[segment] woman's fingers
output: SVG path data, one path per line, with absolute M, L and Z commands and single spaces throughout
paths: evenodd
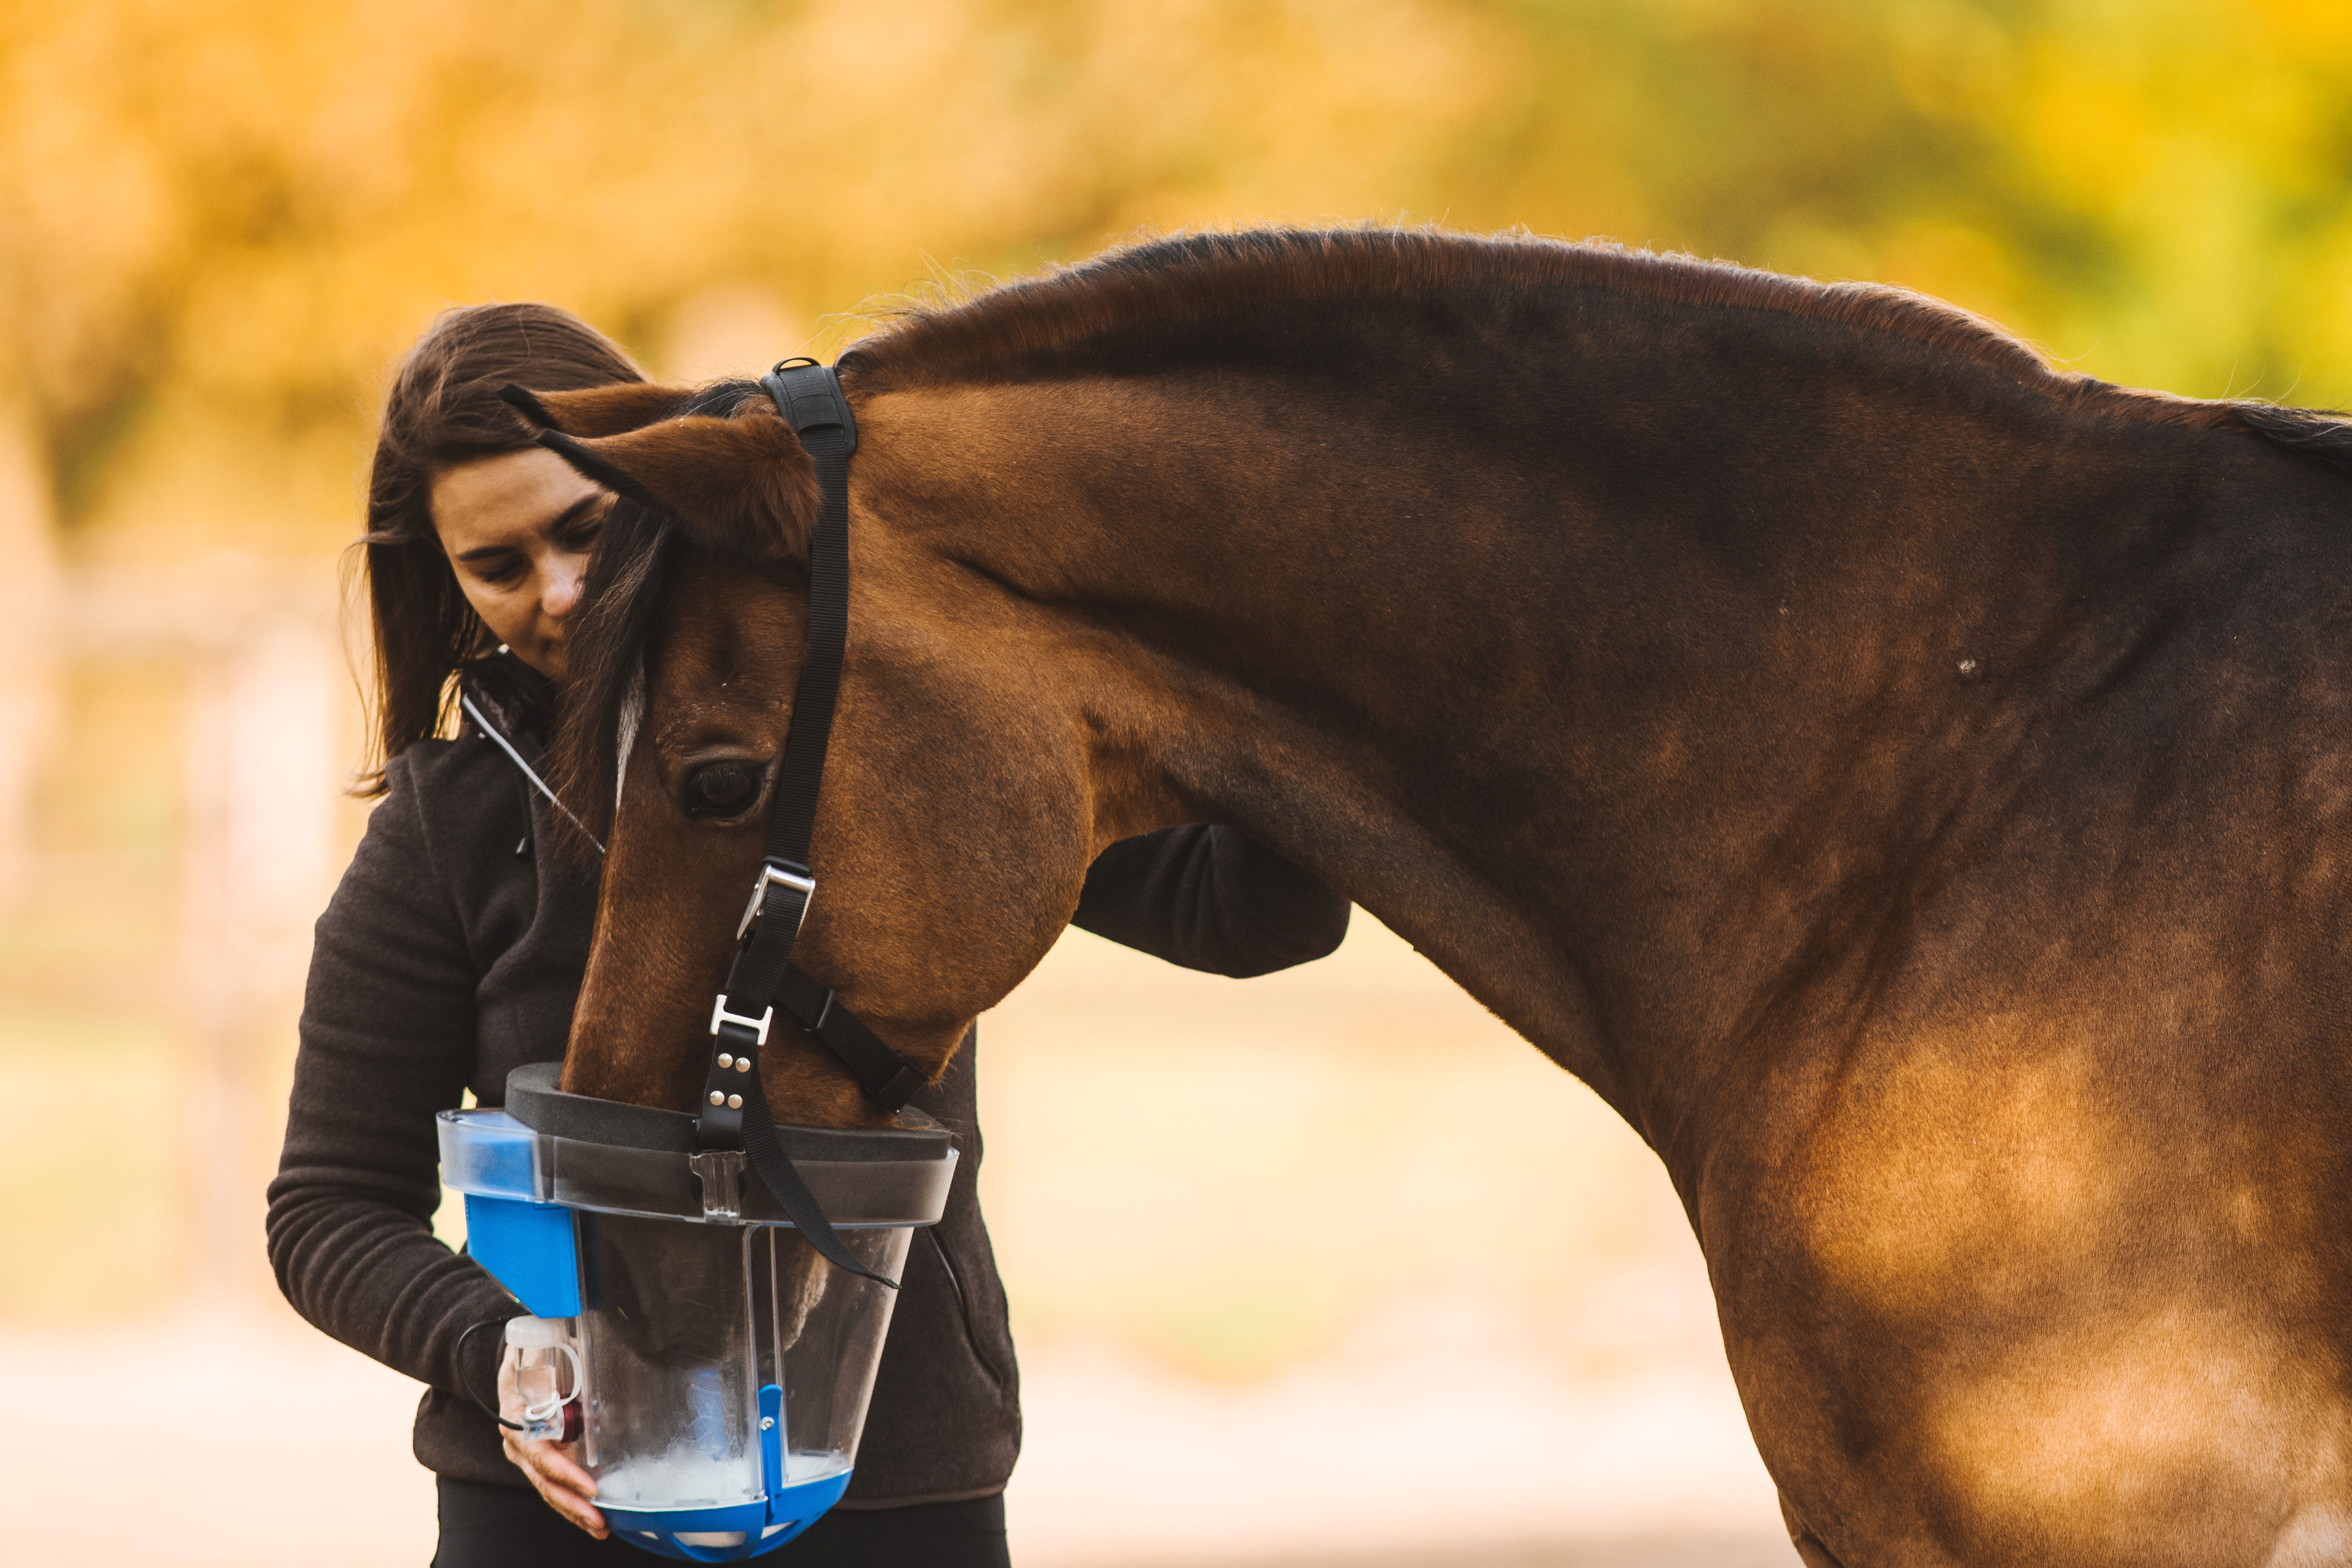
M 608 1534 L 606 1521 L 588 1499 L 593 1486 L 576 1465 L 547 1451 L 551 1445 L 520 1440 L 509 1436 L 505 1441 L 508 1453 L 548 1505 L 569 1521 L 601 1540 Z
M 556 1443 L 523 1439 L 509 1432 L 503 1434 L 503 1445 L 509 1459 L 518 1467 L 546 1502 L 569 1521 L 601 1540 L 609 1534 L 607 1523 L 590 1500 L 595 1489 L 595 1480 Z
M 593 1497 L 596 1485 L 593 1477 L 557 1443 L 513 1439 L 517 1447 L 529 1452 L 532 1466 L 551 1482 L 578 1495 L 584 1500 Z

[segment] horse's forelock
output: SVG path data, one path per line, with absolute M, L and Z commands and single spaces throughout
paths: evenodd
M 578 805 L 589 832 L 608 842 L 624 771 L 645 716 L 645 645 L 669 575 L 678 525 L 659 509 L 624 496 L 607 518 L 569 636 L 566 681 L 551 762 L 561 795 Z M 704 386 L 672 409 L 669 417 L 735 418 L 768 405 L 757 382 L 738 378 Z
M 558 793 L 575 804 L 590 834 L 608 843 L 618 796 L 625 736 L 631 746 L 643 718 L 644 655 L 647 636 L 667 584 L 677 526 L 656 510 L 623 498 L 608 515 L 568 637 L 567 668 L 551 760 Z
M 704 416 L 734 418 L 746 413 L 772 408 L 759 383 L 751 379 L 729 379 L 713 383 L 699 389 L 669 416 L 676 417 Z
M 646 682 L 643 658 L 640 654 L 623 689 L 617 714 L 617 736 L 615 752 L 614 802 L 617 813 L 629 761 L 642 721 L 646 700 Z

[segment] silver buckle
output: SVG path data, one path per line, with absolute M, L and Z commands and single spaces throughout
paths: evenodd
M 725 1007 L 727 997 L 723 993 L 715 998 L 709 1031 L 715 1037 L 724 1024 L 732 1023 L 750 1029 L 755 1032 L 757 1046 L 765 1047 L 774 1010 L 772 1005 L 757 1019 L 728 1012 Z
M 763 862 L 761 873 L 756 881 L 739 925 L 737 938 L 740 942 L 757 918 L 767 889 L 771 883 L 780 882 L 803 893 L 802 917 L 804 921 L 807 907 L 813 900 L 816 884 L 813 877 L 803 877 L 784 870 L 771 863 Z

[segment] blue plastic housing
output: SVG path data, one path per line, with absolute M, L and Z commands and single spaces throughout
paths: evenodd
M 582 1310 L 574 1211 L 562 1206 L 467 1193 L 467 1253 L 537 1317 L 554 1319 L 575 1318 Z
M 438 1132 L 444 1180 L 465 1196 L 468 1253 L 538 1317 L 561 1319 L 577 1316 L 581 1310 L 577 1246 L 572 1209 L 539 1201 L 541 1195 L 535 1132 L 502 1110 L 477 1109 L 441 1113 Z

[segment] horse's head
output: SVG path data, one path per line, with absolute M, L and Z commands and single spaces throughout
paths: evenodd
M 806 631 L 808 547 L 820 499 L 814 469 L 797 437 L 755 385 L 739 384 L 697 393 L 635 387 L 546 396 L 531 411 L 576 468 L 639 504 L 615 509 L 573 637 L 560 787 L 608 837 L 594 948 L 573 1024 L 563 1083 L 572 1091 L 686 1110 L 696 1101 L 706 1067 L 712 1007 L 761 858 Z M 1024 629 L 1019 606 L 916 548 L 893 521 L 853 506 L 848 650 L 810 856 L 818 886 L 793 956 L 898 1051 L 936 1077 L 976 1014 L 1000 998 L 1043 956 L 1074 910 L 1097 832 L 1082 729 L 1055 670 Z M 835 1058 L 779 1017 L 777 1039 L 761 1055 L 768 1098 L 782 1121 L 845 1126 L 878 1118 Z

